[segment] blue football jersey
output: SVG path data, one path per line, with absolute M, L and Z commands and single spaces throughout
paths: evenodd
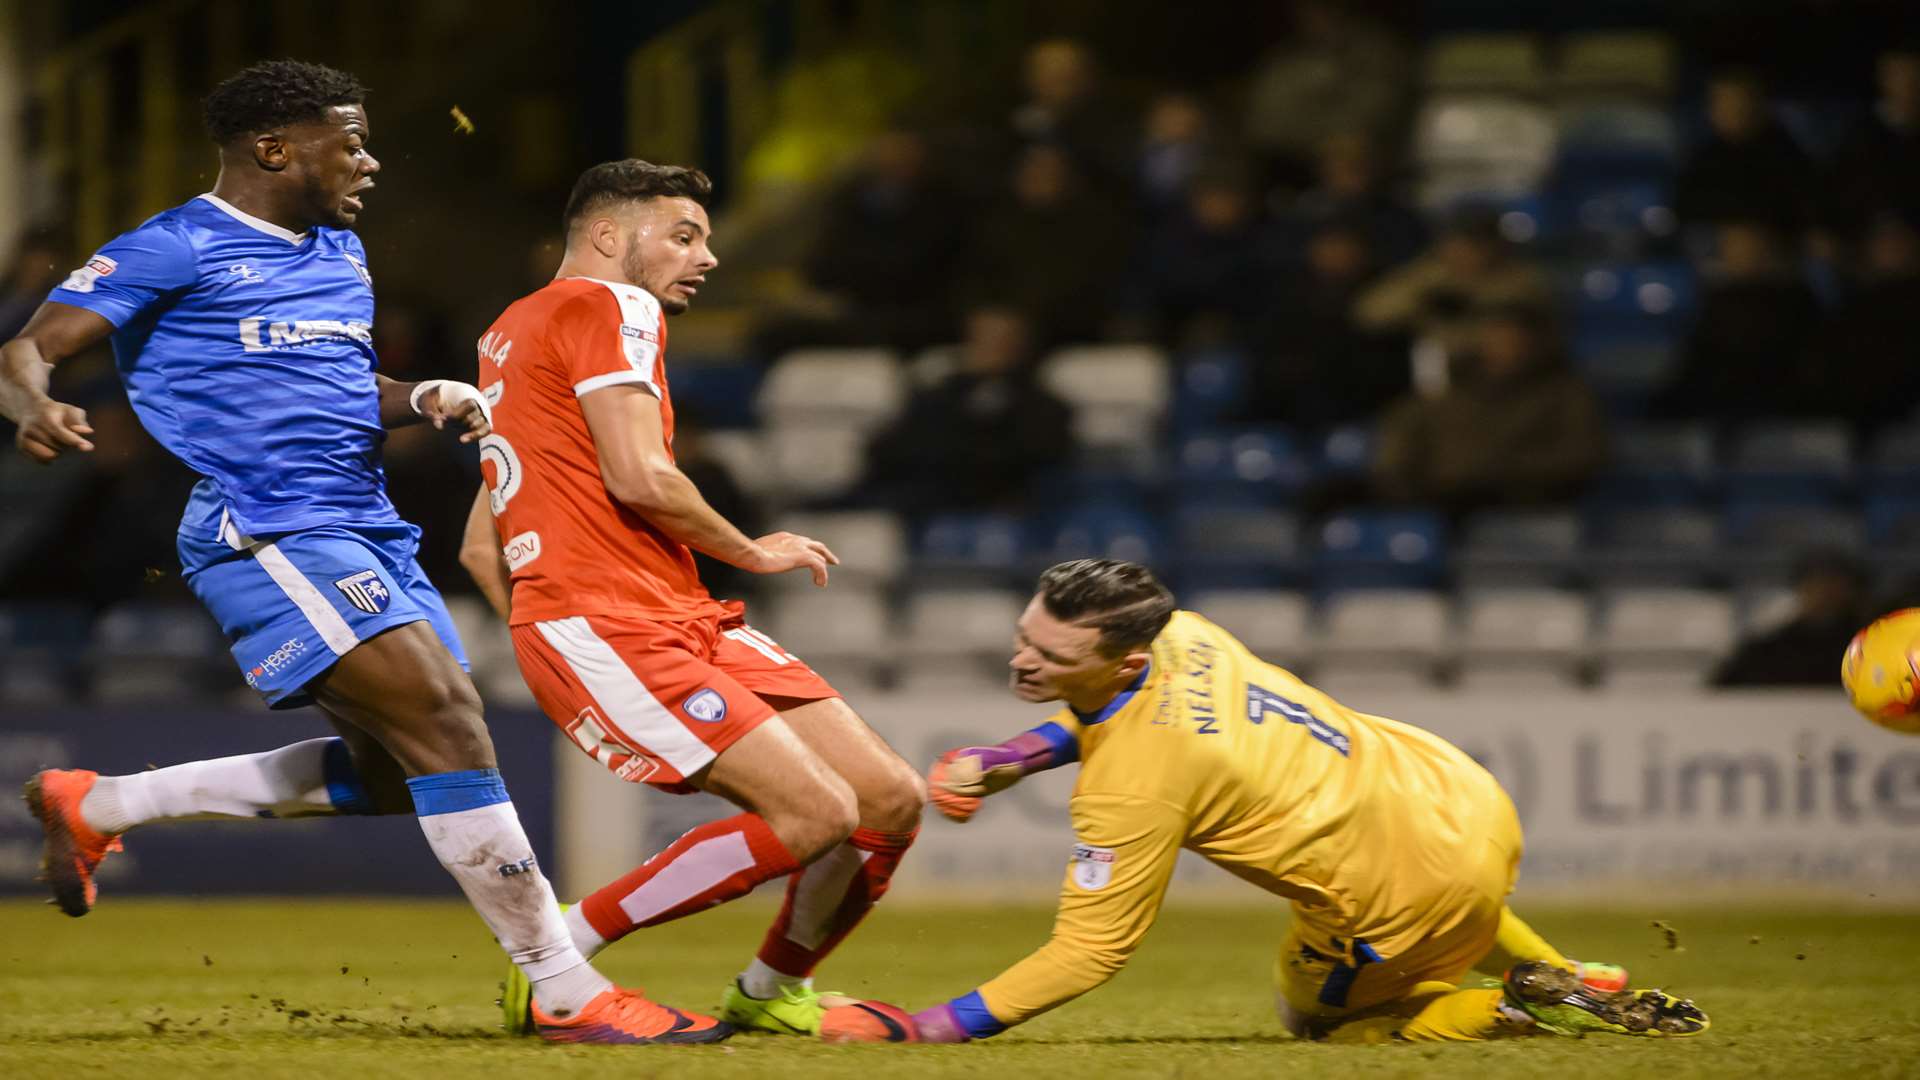
M 115 325 L 111 345 L 132 406 L 150 434 L 204 479 L 196 490 L 182 529 L 217 536 L 223 519 L 247 536 L 266 536 L 329 524 L 372 524 L 399 520 L 386 491 L 380 450 L 383 444 L 371 333 L 375 304 L 363 246 L 351 231 L 319 227 L 300 235 L 249 215 L 209 193 L 165 212 L 111 241 L 49 294 L 49 300 L 94 311 Z

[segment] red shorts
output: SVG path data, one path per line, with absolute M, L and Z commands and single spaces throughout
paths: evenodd
M 734 601 L 722 617 L 669 622 L 598 616 L 579 616 L 512 626 L 512 638 L 522 675 L 539 705 L 580 747 L 621 778 L 681 793 L 693 790 L 685 782 L 741 737 L 776 713 L 766 698 L 817 700 L 840 696 L 821 676 L 744 621 L 744 606 Z

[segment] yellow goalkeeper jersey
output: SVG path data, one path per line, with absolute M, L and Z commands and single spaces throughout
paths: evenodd
M 1389 957 L 1494 904 L 1510 889 L 1521 846 L 1517 816 L 1495 779 L 1461 750 L 1419 728 L 1350 710 L 1277 666 L 1264 662 L 1228 633 L 1194 612 L 1179 611 L 1152 644 L 1150 666 L 1132 686 L 1096 715 L 1064 710 L 1039 730 L 1060 745 L 1077 741 L 1081 768 L 1070 807 L 1076 838 L 1052 941 L 978 990 L 978 997 L 999 1024 L 1014 1024 L 1099 985 L 1122 965 L 1158 913 L 1180 849 L 1194 850 L 1240 878 L 1294 902 L 1297 919 L 1319 929 L 1314 940 L 1344 956 Z

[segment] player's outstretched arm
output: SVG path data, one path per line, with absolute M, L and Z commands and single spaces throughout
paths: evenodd
M 382 426 L 388 429 L 412 424 L 424 419 L 441 429 L 451 422 L 464 429 L 460 437 L 462 443 L 475 442 L 492 433 L 490 409 L 480 391 L 472 385 L 454 380 L 436 379 L 415 383 L 400 382 L 376 373 Z
M 667 449 L 659 400 L 639 384 L 623 383 L 592 390 L 578 398 L 596 447 L 604 484 L 612 497 L 645 518 L 668 537 L 745 571 L 766 574 L 804 568 L 819 586 L 827 584 L 829 567 L 841 561 L 821 541 L 780 531 L 754 540 L 743 533 L 705 502 L 694 484 L 678 469 Z
M 494 611 L 503 621 L 509 618 L 511 589 L 510 572 L 498 542 L 489 501 L 490 495 L 486 484 L 481 484 L 464 529 L 459 558 Z
M 945 752 L 928 770 L 929 800 L 942 815 L 957 822 L 966 822 L 977 812 L 983 798 L 1012 786 L 1026 775 L 1078 761 L 1079 749 L 1077 738 L 1058 723 L 1048 722 L 996 745 L 963 747 Z
M 43 303 L 17 337 L 0 347 L 0 414 L 17 425 L 16 446 L 30 459 L 46 465 L 68 450 L 91 451 L 94 445 L 85 437 L 94 433 L 83 409 L 54 400 L 49 393 L 51 367 L 108 337 L 114 325 L 96 312 L 56 302 Z

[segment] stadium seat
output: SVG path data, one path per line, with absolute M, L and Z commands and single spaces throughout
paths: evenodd
M 1472 193 L 1521 194 L 1539 190 L 1553 162 L 1556 133 L 1551 114 L 1545 107 L 1519 98 L 1482 94 L 1432 96 L 1421 109 L 1415 123 L 1414 156 L 1424 181 L 1419 202 L 1430 208 L 1440 208 Z
M 1438 583 L 1445 570 L 1445 530 L 1438 516 L 1419 511 L 1346 512 L 1329 518 L 1320 526 L 1315 564 L 1315 584 L 1327 591 L 1372 587 L 1407 588 L 1429 587 Z
M 1564 180 L 1584 173 L 1613 179 L 1634 178 L 1658 181 L 1670 176 L 1682 148 L 1677 125 L 1668 109 L 1626 98 L 1608 99 L 1583 98 L 1563 103 L 1555 112 L 1557 164 Z
M 0 605 L 0 704 L 70 704 L 81 670 L 89 633 L 90 613 L 79 604 L 31 603 Z
M 1703 502 L 1717 480 L 1714 440 L 1709 427 L 1698 424 L 1646 426 L 1625 426 L 1615 431 L 1610 441 L 1610 462 L 1591 487 L 1587 501 L 1595 507 L 1695 506 Z
M 1851 436 L 1841 423 L 1759 423 L 1739 433 L 1733 441 L 1723 479 L 1729 502 L 1820 505 L 1833 503 L 1847 494 L 1852 473 Z
M 1696 688 L 1702 686 L 1714 665 L 1729 651 L 1734 641 L 1733 604 L 1725 595 L 1711 591 L 1687 589 L 1624 589 L 1611 594 L 1603 602 L 1597 650 L 1604 663 L 1603 685 L 1615 690 Z
M 765 439 L 759 431 L 731 429 L 705 431 L 698 440 L 702 453 L 720 463 L 743 491 L 756 496 L 763 496 L 778 482 L 768 462 Z
M 878 428 L 897 415 L 905 402 L 907 389 L 898 359 L 885 349 L 800 349 L 780 357 L 761 383 L 755 405 L 761 418 L 769 426 L 839 427 L 864 434 Z
M 1452 634 L 1449 605 L 1441 594 L 1422 590 L 1380 589 L 1339 593 L 1329 598 L 1323 612 L 1324 631 L 1316 668 L 1319 677 L 1328 680 L 1409 676 L 1422 683 L 1436 678 L 1447 655 Z
M 214 690 L 214 673 L 229 668 L 233 661 L 223 634 L 203 609 L 189 605 L 154 606 L 130 604 L 109 609 L 94 622 L 89 650 L 94 699 L 105 702 L 151 701 L 206 696 Z
M 1859 474 L 1861 490 L 1877 496 L 1894 495 L 1920 496 L 1920 428 L 1912 425 L 1898 425 L 1885 430 L 1878 435 Z
M 1587 603 L 1583 595 L 1556 589 L 1500 589 L 1465 593 L 1461 603 L 1460 675 L 1463 684 L 1477 688 L 1574 685 L 1578 682 L 1588 643 L 1590 618 Z
M 1025 546 L 1021 520 L 1009 515 L 980 513 L 955 513 L 934 516 L 922 527 L 916 541 L 912 579 L 918 587 L 933 584 L 995 585 L 1010 583 L 1022 575 L 1021 557 Z
M 1533 34 L 1453 34 L 1435 39 L 1426 46 L 1422 61 L 1424 85 L 1429 92 L 1487 91 L 1523 95 L 1537 94 L 1542 88 L 1545 75 L 1541 43 Z
M 1629 343 L 1661 343 L 1675 341 L 1694 310 L 1697 300 L 1697 282 L 1693 269 L 1683 261 L 1596 263 L 1580 274 L 1575 301 L 1574 349 L 1578 355 L 1593 355 L 1608 347 Z
M 1572 572 L 1581 545 L 1582 524 L 1578 515 L 1570 511 L 1487 511 L 1474 515 L 1466 524 L 1456 560 L 1457 579 L 1462 586 L 1479 587 L 1551 586 L 1562 583 Z
M 1193 594 L 1188 606 L 1231 633 L 1257 655 L 1280 666 L 1295 667 L 1309 663 L 1314 655 L 1315 639 L 1312 629 L 1310 604 L 1302 594 L 1287 591 L 1242 589 L 1199 592 Z
M 1293 515 L 1275 510 L 1227 506 L 1192 505 L 1181 508 L 1175 516 L 1176 586 L 1183 592 L 1235 588 L 1265 588 L 1291 582 L 1298 573 L 1300 556 L 1300 525 Z
M 870 588 L 844 587 L 831 589 L 784 592 L 768 602 L 764 611 L 752 624 L 830 678 L 842 672 L 860 684 L 871 685 L 883 679 L 895 655 L 888 608 L 880 591 Z
M 1584 560 L 1589 577 L 1597 584 L 1612 586 L 1694 586 L 1719 567 L 1722 555 L 1720 521 L 1717 515 L 1703 510 L 1667 509 L 1605 511 L 1591 519 L 1590 532 L 1595 541 L 1592 554 Z
M 1558 64 L 1554 83 L 1562 99 L 1627 96 L 1658 101 L 1665 100 L 1672 91 L 1676 49 L 1673 38 L 1656 31 L 1618 31 L 1608 30 L 1565 34 L 1558 41 Z
M 1290 430 L 1278 426 L 1216 430 L 1192 436 L 1181 444 L 1176 468 L 1179 497 L 1184 501 L 1223 502 L 1257 505 L 1271 503 L 1302 488 L 1313 476 L 1313 464 Z
M 1570 237 L 1573 252 L 1611 259 L 1638 257 L 1676 239 L 1680 230 L 1671 192 L 1665 179 L 1615 178 L 1569 166 L 1567 174 L 1555 179 L 1549 204 L 1556 224 L 1554 232 Z
M 1155 442 L 1170 399 L 1169 364 L 1165 353 L 1156 347 L 1144 345 L 1072 346 L 1056 350 L 1043 360 L 1038 374 L 1043 384 L 1073 408 L 1076 440 L 1089 447 L 1148 447 Z
M 1769 632 L 1791 620 L 1798 611 L 1798 603 L 1793 590 L 1785 586 L 1772 585 L 1746 588 L 1738 592 L 1735 599 L 1739 630 L 1742 637 Z
M 1030 568 L 1037 571 L 1057 561 L 1090 557 L 1111 558 L 1150 564 L 1156 561 L 1164 543 L 1160 528 L 1153 516 L 1131 507 L 1112 505 L 1090 505 L 1070 509 L 1037 524 L 1036 541 L 1030 553 Z
M 909 597 L 905 613 L 901 654 L 903 687 L 915 691 L 972 690 L 1005 683 L 1016 623 L 1029 597 L 1025 593 L 1002 589 L 940 590 L 917 591 Z
M 842 560 L 830 572 L 835 589 L 844 585 L 885 588 L 893 584 L 905 570 L 907 542 L 904 527 L 895 515 L 885 510 L 785 514 L 776 520 L 775 528 L 821 540 Z M 802 572 L 766 576 L 765 583 L 775 589 L 803 589 L 812 587 L 810 576 Z
M 1176 438 L 1183 438 L 1201 430 L 1218 426 L 1243 402 L 1249 362 L 1245 355 L 1230 349 L 1208 349 L 1191 352 L 1178 358 L 1169 427 Z
M 864 474 L 867 436 L 860 429 L 832 424 L 799 426 L 783 424 L 770 427 L 762 436 L 766 453 L 761 468 L 772 481 L 762 493 L 767 499 L 785 504 L 838 497 L 850 491 Z
M 747 428 L 758 422 L 753 405 L 765 371 L 760 365 L 735 358 L 686 358 L 675 354 L 671 369 L 671 392 L 677 416 L 693 418 L 702 430 Z
M 1351 424 L 1333 428 L 1326 432 L 1318 446 L 1318 469 L 1324 475 L 1330 477 L 1363 477 L 1369 472 L 1374 455 L 1375 432 L 1370 426 L 1358 424 Z
M 1632 418 L 1644 413 L 1649 402 L 1672 378 L 1679 362 L 1675 350 L 1669 343 L 1645 342 L 1602 346 L 1597 353 L 1578 357 L 1578 366 L 1588 383 L 1604 402 L 1610 415 L 1621 418 Z

